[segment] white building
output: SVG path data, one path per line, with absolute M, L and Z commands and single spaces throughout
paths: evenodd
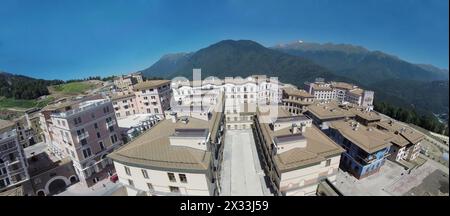
M 264 169 L 270 185 L 275 194 L 289 196 L 298 196 L 317 195 L 318 185 L 325 181 L 335 183 L 340 161 L 341 154 L 344 150 L 329 138 L 315 126 L 312 124 L 312 120 L 307 117 L 302 115 L 292 116 L 288 113 L 280 109 L 278 117 L 274 119 L 271 123 L 264 123 L 260 122 L 262 117 L 260 112 L 257 113 L 257 118 L 255 118 L 255 132 L 256 136 L 255 141 L 260 154 L 264 161 Z
M 314 95 L 315 99 L 322 102 L 338 101 L 340 103 L 351 103 L 356 105 L 361 106 L 368 110 L 373 110 L 373 106 L 374 92 L 362 89 L 355 85 L 343 82 L 324 82 L 323 79 L 312 83 L 308 82 L 305 83 L 305 90 L 310 94 Z
M 29 179 L 29 175 L 27 169 L 27 165 L 25 155 L 23 149 L 18 140 L 17 131 L 16 131 L 14 122 L 2 120 L 0 118 L 0 193 L 11 189 L 22 184 Z
M 222 113 L 211 113 L 209 120 L 198 119 L 193 117 L 179 117 L 175 114 L 168 118 L 159 122 L 154 127 L 123 147 L 108 156 L 113 160 L 120 182 L 125 185 L 128 195 L 167 195 L 171 196 L 176 195 L 217 195 L 220 191 L 220 175 L 221 153 L 223 138 Z

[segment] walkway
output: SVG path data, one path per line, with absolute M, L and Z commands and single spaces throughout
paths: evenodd
M 224 157 L 222 171 L 222 196 L 258 196 L 269 195 L 263 179 L 264 173 L 261 168 L 258 157 L 256 153 L 256 148 L 251 130 L 226 130 L 223 156 Z

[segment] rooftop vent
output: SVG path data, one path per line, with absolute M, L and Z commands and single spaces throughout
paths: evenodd
M 183 117 L 182 119 L 181 117 L 181 122 L 185 124 L 187 124 L 189 121 L 188 117 Z

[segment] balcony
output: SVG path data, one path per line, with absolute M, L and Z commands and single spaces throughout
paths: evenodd
M 106 125 L 108 128 L 115 125 L 116 121 L 115 120 L 112 120 L 108 122 L 107 120 Z
M 89 137 L 89 133 L 87 132 L 86 132 L 79 134 L 77 137 L 79 142 L 84 139 L 88 138 Z

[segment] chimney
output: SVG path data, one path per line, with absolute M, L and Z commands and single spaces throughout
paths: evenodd
M 299 129 L 296 124 L 292 124 L 292 134 L 298 134 L 299 133 Z
M 306 123 L 301 123 L 301 127 L 300 125 L 301 129 L 301 132 L 304 133 L 305 133 L 306 129 Z

